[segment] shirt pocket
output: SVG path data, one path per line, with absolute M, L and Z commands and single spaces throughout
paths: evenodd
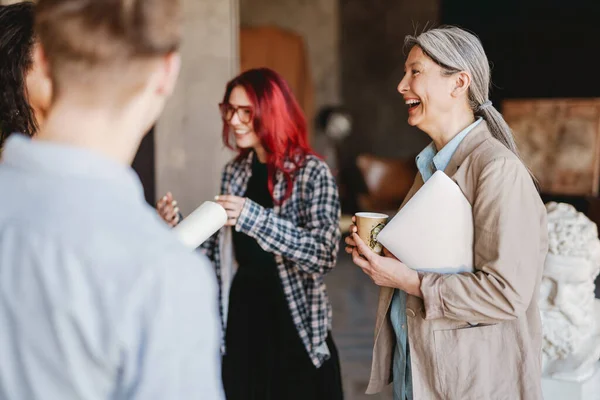
M 507 335 L 503 325 L 494 324 L 490 325 L 476 325 L 453 329 L 434 331 L 434 339 L 436 358 L 436 374 L 445 399 L 450 400 L 511 399 L 511 395 L 515 395 L 515 389 L 511 389 L 512 376 L 518 369 L 518 352 L 516 343 L 511 343 L 512 335 Z

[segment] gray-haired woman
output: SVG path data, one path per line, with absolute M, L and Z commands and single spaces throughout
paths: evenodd
M 408 123 L 426 132 L 433 141 L 416 159 L 419 172 L 405 203 L 436 170 L 441 170 L 454 179 L 472 205 L 474 225 L 473 273 L 447 274 L 416 272 L 389 254 L 379 256 L 370 251 L 355 233 L 345 241 L 354 260 L 381 288 L 377 318 L 371 377 L 367 393 L 376 393 L 393 380 L 395 399 L 541 399 L 541 321 L 536 301 L 547 248 L 546 212 L 532 177 L 519 158 L 510 128 L 489 100 L 490 67 L 480 41 L 472 34 L 455 27 L 443 27 L 405 38 L 410 51 L 405 66 L 405 75 L 398 87 L 409 109 Z

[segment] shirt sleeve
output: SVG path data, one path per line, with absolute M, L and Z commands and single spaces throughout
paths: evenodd
M 316 167 L 312 169 L 307 180 L 305 194 L 293 193 L 292 196 L 302 196 L 302 205 L 308 217 L 308 223 L 302 227 L 298 227 L 293 223 L 275 214 L 272 209 L 267 209 L 247 198 L 235 229 L 246 234 L 255 239 L 264 250 L 277 254 L 293 262 L 305 272 L 323 274 L 329 271 L 335 266 L 341 233 L 339 228 L 340 212 L 339 196 L 336 183 L 328 168 L 323 164 L 318 164 L 322 167 Z
M 133 334 L 130 348 L 126 355 L 126 364 L 130 373 L 126 380 L 126 398 L 138 400 L 191 399 L 223 399 L 220 358 L 220 333 L 217 303 L 217 292 L 214 274 L 207 259 L 203 255 L 190 253 L 171 258 L 160 276 L 155 277 L 140 301 L 140 311 L 136 316 L 140 326 Z

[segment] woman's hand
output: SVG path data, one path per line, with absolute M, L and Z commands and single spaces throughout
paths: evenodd
M 396 288 L 400 289 L 411 295 L 422 297 L 420 286 L 420 279 L 417 272 L 409 268 L 393 256 L 380 256 L 372 251 L 354 231 L 351 238 L 347 238 L 346 243 L 352 242 L 354 245 L 351 250 L 353 262 L 363 270 L 373 281 L 377 286 Z M 390 254 L 387 250 L 385 254 Z M 349 251 L 347 246 L 346 251 Z
M 350 225 L 349 229 L 350 235 L 346 237 L 345 241 L 346 245 L 345 250 L 348 254 L 352 254 L 353 249 L 356 245 L 352 236 L 355 233 L 357 233 L 357 228 L 355 224 L 356 222 L 356 218 L 354 215 L 352 218 L 352 225 Z
M 158 213 L 164 221 L 172 227 L 176 226 L 179 222 L 179 209 L 177 206 L 177 201 L 174 200 L 171 192 L 169 192 L 158 201 L 156 206 Z
M 352 236 L 352 234 L 357 233 L 357 228 L 355 224 L 356 222 L 356 218 L 354 215 L 352 218 L 352 225 L 350 225 L 349 229 L 350 235 L 346 237 L 345 242 L 347 245 L 345 248 L 345 250 L 348 254 L 352 254 L 353 251 L 356 246 L 356 244 Z M 385 256 L 399 260 L 384 247 L 383 250 Z
M 236 225 L 246 200 L 246 198 L 230 195 L 220 195 L 215 198 L 216 202 L 222 206 L 226 211 L 228 216 L 228 220 L 224 226 L 234 226 Z

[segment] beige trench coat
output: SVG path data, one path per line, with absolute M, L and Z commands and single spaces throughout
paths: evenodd
M 423 299 L 408 295 L 406 311 L 411 360 L 414 400 L 434 400 L 541 399 L 541 352 L 542 328 L 537 302 L 543 267 L 547 251 L 547 234 L 546 211 L 528 171 L 517 157 L 491 135 L 484 120 L 460 144 L 444 172 L 455 180 L 473 207 L 475 240 L 474 245 L 475 273 L 449 274 L 422 273 L 421 287 Z M 396 342 L 390 319 L 390 305 L 394 289 L 381 287 L 377 315 L 371 376 L 367 393 L 377 393 L 392 381 L 393 350 Z M 419 173 L 405 202 L 424 184 Z

